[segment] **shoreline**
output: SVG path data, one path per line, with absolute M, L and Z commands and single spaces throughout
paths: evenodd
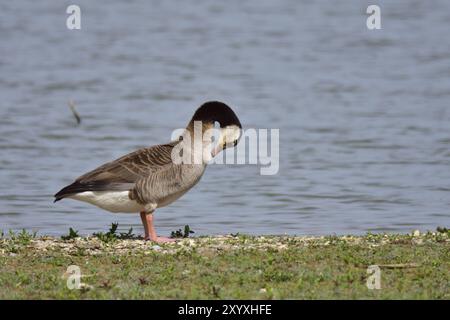
M 25 233 L 8 238 L 0 238 L 0 283 L 4 289 L 0 293 L 0 299 L 338 299 L 450 299 L 450 231 L 401 234 L 368 234 L 364 236 L 326 236 L 316 237 L 227 235 L 223 236 L 184 238 L 174 243 L 158 244 L 138 239 L 122 239 L 93 236 L 64 240 L 52 237 L 34 237 Z M 367 286 L 368 268 L 376 265 L 381 273 L 381 289 L 369 290 Z M 74 265 L 80 269 L 82 286 L 73 290 L 67 287 L 68 267 Z
M 418 230 L 407 234 L 393 234 L 385 233 L 375 234 L 369 233 L 363 236 L 343 235 L 315 236 L 307 236 L 269 235 L 257 236 L 241 234 L 235 235 L 223 235 L 177 238 L 175 243 L 168 243 L 160 244 L 150 241 L 146 241 L 139 237 L 134 236 L 130 239 L 117 237 L 107 238 L 104 234 L 87 236 L 78 236 L 65 240 L 61 237 L 45 236 L 36 236 L 28 233 L 18 234 L 12 237 L 0 237 L 0 256 L 6 254 L 13 248 L 22 250 L 26 249 L 35 254 L 43 254 L 54 251 L 69 255 L 74 254 L 79 254 L 79 250 L 85 250 L 84 255 L 145 253 L 149 251 L 154 251 L 162 253 L 175 253 L 185 250 L 215 251 L 222 250 L 284 250 L 291 247 L 326 246 L 339 244 L 356 245 L 364 245 L 370 247 L 376 247 L 381 245 L 396 244 L 422 245 L 428 243 L 445 243 L 450 244 L 450 231 L 444 232 L 430 232 L 422 233 Z

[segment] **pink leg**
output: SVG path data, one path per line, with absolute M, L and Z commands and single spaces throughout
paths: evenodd
M 154 228 L 153 219 L 153 214 L 151 213 L 140 212 L 141 219 L 144 227 L 145 234 L 144 239 L 146 240 L 150 240 L 159 243 L 173 242 L 176 240 L 174 239 L 163 237 L 158 237 Z

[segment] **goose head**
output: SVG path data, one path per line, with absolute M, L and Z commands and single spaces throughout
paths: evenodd
M 215 146 L 213 147 L 207 144 L 205 145 L 213 150 L 211 152 L 211 157 L 214 157 L 223 150 L 227 148 L 236 146 L 240 139 L 242 132 L 242 127 L 238 118 L 232 109 L 224 103 L 216 101 L 211 101 L 205 103 L 198 108 L 194 114 L 187 128 L 193 128 L 195 122 L 201 122 L 204 132 L 209 129 L 213 129 L 216 122 L 219 124 L 218 133 L 215 137 Z

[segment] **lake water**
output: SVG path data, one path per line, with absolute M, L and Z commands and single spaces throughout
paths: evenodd
M 84 203 L 66 199 L 53 205 L 53 194 L 85 172 L 140 147 L 167 142 L 173 129 L 184 127 L 200 103 L 214 99 L 224 101 L 235 110 L 245 128 L 280 128 L 280 170 L 276 176 L 260 176 L 258 166 L 210 166 L 197 186 L 177 202 L 156 212 L 157 230 L 163 235 L 189 224 L 196 234 L 218 234 L 242 232 L 252 234 L 360 234 L 368 231 L 408 232 L 415 229 L 432 230 L 450 224 L 450 4 L 448 0 L 423 1 L 375 1 L 381 8 L 382 30 L 367 30 L 365 8 L 374 1 L 203 1 L 77 1 L 1 2 L 0 11 L 0 230 L 28 228 L 41 234 L 60 235 L 72 227 L 84 234 L 106 230 L 112 222 L 119 222 L 122 230 L 132 226 L 137 234 L 142 232 L 139 215 L 111 214 Z M 81 30 L 67 30 L 65 8 L 73 2 L 81 7 Z M 83 122 L 78 127 L 66 103 L 72 98 Z

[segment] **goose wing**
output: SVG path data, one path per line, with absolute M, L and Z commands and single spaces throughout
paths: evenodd
M 65 187 L 55 194 L 55 202 L 73 194 L 89 191 L 126 191 L 132 189 L 137 181 L 148 176 L 169 165 L 172 163 L 171 153 L 173 148 L 177 142 L 173 142 L 168 144 L 154 146 L 147 148 L 143 148 L 131 153 L 111 162 L 105 164 L 79 177 L 71 184 Z

